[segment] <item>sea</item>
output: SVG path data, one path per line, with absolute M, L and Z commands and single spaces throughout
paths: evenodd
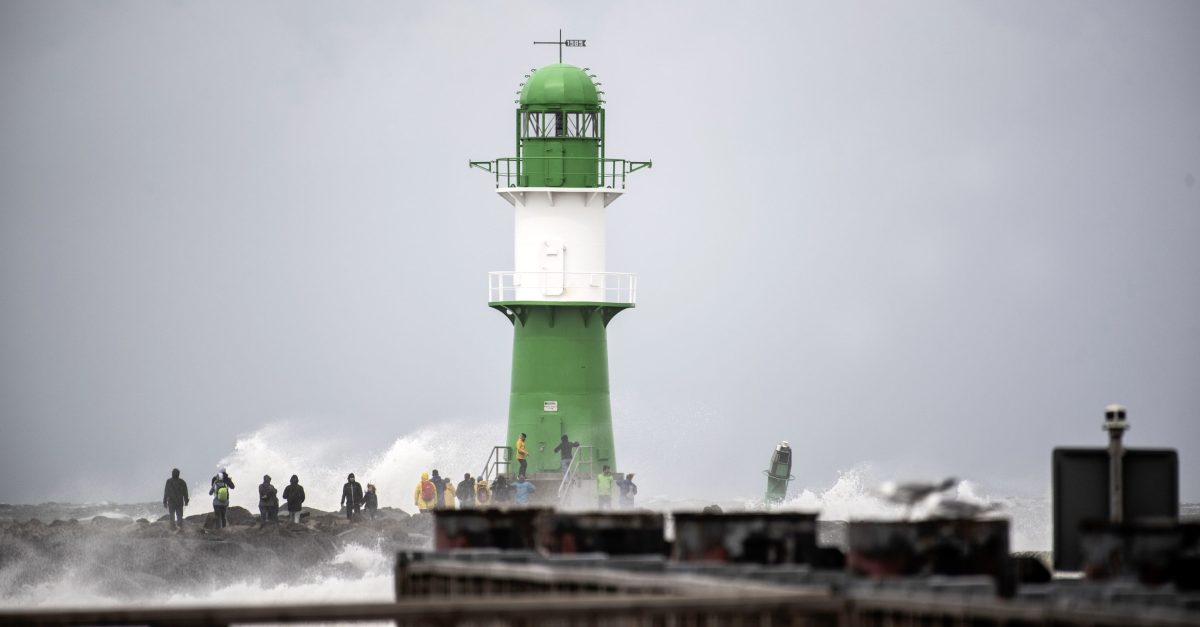
M 347 545 L 331 558 L 338 574 L 316 580 L 300 578 L 291 583 L 264 583 L 252 576 L 209 588 L 157 594 L 154 590 L 128 591 L 118 599 L 103 592 L 104 588 L 65 574 L 61 579 L 31 587 L 19 580 L 17 564 L 0 562 L 0 608 L 113 606 L 127 604 L 129 595 L 145 600 L 139 603 L 168 606 L 375 601 L 390 601 L 394 594 L 392 573 L 395 556 L 370 546 Z M 254 479 L 287 468 L 306 468 L 303 479 L 311 507 L 328 511 L 338 511 L 337 497 L 346 475 L 344 464 L 336 461 L 338 453 L 318 440 L 297 442 L 289 426 L 279 422 L 239 437 L 232 451 L 217 463 L 236 478 L 245 477 L 246 488 L 258 484 Z M 381 486 L 398 486 L 402 494 L 410 491 L 414 479 L 439 460 L 462 459 L 477 467 L 478 442 L 494 441 L 494 435 L 485 427 L 472 428 L 455 425 L 453 438 L 446 438 L 445 427 L 419 431 L 400 438 L 360 466 L 356 476 Z M 846 521 L 858 519 L 901 519 L 903 510 L 885 502 L 877 494 L 878 479 L 866 462 L 839 473 L 829 486 L 803 486 L 794 481 L 788 498 L 772 510 L 818 512 L 822 521 Z M 1013 551 L 1047 553 L 1051 546 L 1051 517 L 1049 496 L 1015 496 L 991 493 L 982 485 L 966 479 L 949 496 L 977 503 L 1000 503 L 999 515 L 1011 520 L 1010 545 Z M 38 505 L 0 505 L 0 522 L 35 518 L 49 523 L 57 519 L 87 521 L 99 516 L 132 521 L 142 518 L 154 521 L 164 514 L 160 503 L 46 503 Z M 661 512 L 694 511 L 715 503 L 727 511 L 762 510 L 761 496 L 730 499 L 683 499 L 660 493 L 652 488 L 653 473 L 643 471 L 638 507 Z M 193 502 L 186 515 L 206 512 L 208 477 L 190 477 Z M 254 488 L 233 491 L 232 503 L 257 512 Z M 1200 504 L 1185 504 L 1182 512 L 1191 518 L 1200 515 Z M 276 476 L 276 483 L 285 485 L 287 476 Z M 927 512 L 917 509 L 911 515 L 917 518 Z

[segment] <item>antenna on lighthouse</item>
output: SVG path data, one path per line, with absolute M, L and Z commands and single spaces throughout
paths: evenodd
M 586 40 L 582 39 L 571 39 L 563 40 L 562 35 L 562 29 L 559 29 L 558 41 L 536 41 L 532 44 L 539 45 L 545 44 L 550 45 L 557 45 L 559 48 L 559 64 L 563 63 L 563 53 L 562 49 L 564 46 L 569 47 L 586 47 Z

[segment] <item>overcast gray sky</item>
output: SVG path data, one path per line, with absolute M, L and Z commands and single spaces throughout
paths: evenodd
M 959 475 L 1013 493 L 1046 494 L 1052 446 L 1102 444 L 1101 409 L 1113 401 L 1130 407 L 1130 445 L 1178 447 L 1185 500 L 1200 495 L 1200 2 L 608 2 L 602 3 L 8 2 L 0 12 L 0 501 L 155 500 L 172 465 L 199 480 L 232 450 L 235 437 L 277 422 L 307 441 L 338 446 L 348 463 L 383 452 L 396 438 L 432 424 L 504 433 L 511 345 L 511 324 L 485 305 L 486 271 L 512 267 L 512 210 L 466 161 L 511 155 L 514 94 L 528 69 L 554 61 L 554 49 L 529 44 L 564 31 L 589 43 L 566 58 L 599 74 L 607 95 L 609 156 L 655 160 L 609 211 L 609 270 L 639 273 L 639 306 L 610 324 L 610 368 L 619 456 L 652 493 L 723 496 L 760 495 L 770 450 L 780 438 L 794 442 L 801 485 L 827 487 L 841 470 L 869 463 L 880 476 Z M 476 470 L 494 442 L 480 441 L 473 459 L 445 463 Z

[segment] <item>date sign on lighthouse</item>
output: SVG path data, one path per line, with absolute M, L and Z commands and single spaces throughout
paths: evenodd
M 589 449 L 596 473 L 604 463 L 618 469 L 614 446 L 609 391 L 606 327 L 619 312 L 636 306 L 636 275 L 607 270 L 605 210 L 623 195 L 628 174 L 651 166 L 651 162 L 609 158 L 606 153 L 606 132 L 603 93 L 587 69 L 561 62 L 562 47 L 583 45 L 583 40 L 562 40 L 561 32 L 558 43 L 560 62 L 531 71 L 522 85 L 515 115 L 515 156 L 469 163 L 493 175 L 497 194 L 515 208 L 514 269 L 489 273 L 488 305 L 508 317 L 514 328 L 512 376 L 506 445 L 512 447 L 521 433 L 527 433 L 528 472 L 561 472 L 560 456 L 554 449 L 565 435 Z

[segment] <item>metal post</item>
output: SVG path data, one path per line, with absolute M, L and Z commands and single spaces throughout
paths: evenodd
M 1121 523 L 1123 519 L 1123 456 L 1124 452 L 1122 442 L 1123 433 L 1129 428 L 1126 419 L 1126 410 L 1123 406 L 1114 404 L 1105 407 L 1105 421 L 1102 428 L 1109 433 L 1110 489 L 1110 522 Z

